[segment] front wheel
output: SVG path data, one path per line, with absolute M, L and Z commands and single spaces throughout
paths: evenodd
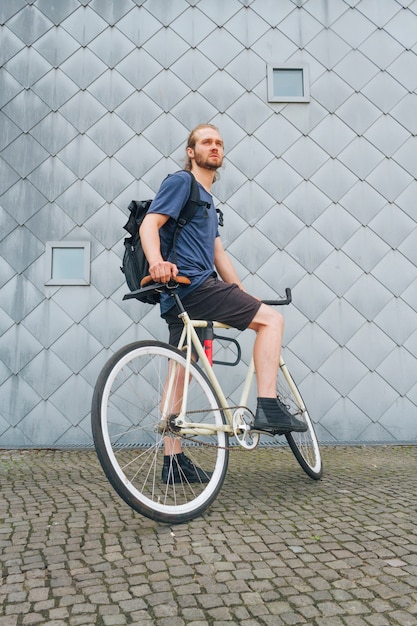
M 307 431 L 302 433 L 293 432 L 289 434 L 285 435 L 289 445 L 295 457 L 302 468 L 312 479 L 319 480 L 322 476 L 323 472 L 323 468 L 319 446 L 312 421 L 306 408 L 300 393 L 290 374 L 286 365 L 281 358 L 280 369 L 281 373 L 278 378 L 277 393 L 281 400 L 298 419 L 304 422 L 307 426 Z
M 182 352 L 167 344 L 154 341 L 134 343 L 124 347 L 111 357 L 102 370 L 95 386 L 92 405 L 92 431 L 98 457 L 109 482 L 126 503 L 142 515 L 162 523 L 182 523 L 199 515 L 215 500 L 224 480 L 228 463 L 228 437 L 225 432 L 210 430 L 210 425 L 224 426 L 225 419 L 215 392 L 205 375 L 197 365 L 192 362 L 188 382 L 187 409 L 185 419 L 201 426 L 199 432 L 182 439 L 176 435 L 174 419 L 179 410 L 184 382 L 186 361 Z M 187 459 L 186 470 L 178 463 L 178 443 Z

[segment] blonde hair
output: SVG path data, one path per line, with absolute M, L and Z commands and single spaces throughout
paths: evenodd
M 201 124 L 194 128 L 189 134 L 186 146 L 186 158 L 185 162 L 184 169 L 190 172 L 192 167 L 192 162 L 190 157 L 188 156 L 187 149 L 190 148 L 194 149 L 197 139 L 196 135 L 199 130 L 206 128 L 210 128 L 215 131 L 220 132 L 218 128 L 211 124 L 207 123 L 205 124 Z

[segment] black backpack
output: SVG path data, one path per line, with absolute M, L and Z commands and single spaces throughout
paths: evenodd
M 151 204 L 152 200 L 134 201 L 130 203 L 128 208 L 130 212 L 129 218 L 124 228 L 131 236 L 124 240 L 125 250 L 121 269 L 125 276 L 126 282 L 131 292 L 140 289 L 140 284 L 142 279 L 149 274 L 149 265 L 142 247 L 139 235 L 139 228 Z M 211 206 L 201 200 L 197 182 L 193 174 L 188 172 L 191 177 L 191 186 L 190 195 L 187 201 L 181 210 L 171 244 L 167 253 L 168 256 L 172 249 L 175 249 L 176 241 L 181 230 L 195 215 L 198 206 Z M 154 305 L 159 302 L 160 296 L 159 292 L 150 291 L 136 297 L 139 301 Z

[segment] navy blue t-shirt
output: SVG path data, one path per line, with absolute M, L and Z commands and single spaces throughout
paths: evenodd
M 181 230 L 176 243 L 176 263 L 180 274 L 191 279 L 191 285 L 179 288 L 179 295 L 182 297 L 194 290 L 206 280 L 214 271 L 214 242 L 218 234 L 218 219 L 212 196 L 198 183 L 201 200 L 209 204 L 209 206 L 199 206 L 192 220 Z M 191 186 L 191 177 L 187 172 L 181 171 L 167 177 L 163 182 L 149 209 L 149 213 L 155 213 L 167 215 L 171 218 L 159 231 L 161 242 L 161 251 L 164 258 L 172 240 L 178 217 L 190 194 Z M 161 315 L 168 311 L 173 305 L 173 300 L 169 295 L 161 294 Z M 171 251 L 168 261 L 175 262 L 173 252 Z

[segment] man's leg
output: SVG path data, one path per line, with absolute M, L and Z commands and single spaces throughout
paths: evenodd
M 164 462 L 162 472 L 162 481 L 165 483 L 205 483 L 209 482 L 212 472 L 206 472 L 195 464 L 183 454 L 182 449 L 181 438 L 175 436 L 173 434 L 164 437 Z M 165 390 L 162 401 L 161 406 L 167 414 L 167 416 L 179 414 L 182 404 L 183 392 L 185 377 L 185 368 L 171 362 L 165 385 Z M 170 327 L 170 341 L 171 345 L 178 345 L 183 326 L 181 322 Z M 169 385 L 171 389 L 169 401 L 169 407 L 165 406 L 166 398 L 164 397 Z M 192 353 L 192 360 L 196 362 L 196 356 Z M 174 366 L 175 370 L 171 370 Z
M 278 375 L 284 325 L 284 320 L 281 314 L 270 307 L 262 304 L 249 327 L 257 332 L 253 353 L 258 389 L 258 398 L 254 429 L 259 430 L 264 430 L 278 434 L 285 434 L 293 431 L 302 432 L 307 431 L 307 425 L 293 416 L 277 397 L 276 390 L 276 380 Z
M 182 401 L 182 393 L 184 385 L 185 375 L 185 370 L 177 365 L 175 374 L 172 373 L 172 366 L 175 365 L 171 362 L 167 379 L 164 386 L 167 387 L 170 381 L 172 383 L 171 388 L 170 405 L 167 410 L 168 415 L 175 415 L 180 412 Z M 182 452 L 181 441 L 178 437 L 171 436 L 164 436 L 164 444 L 165 454 L 168 455 L 178 454 Z M 164 407 L 165 401 L 165 391 L 164 393 L 162 407 Z M 176 378 L 172 381 L 171 379 L 172 375 Z
M 255 341 L 253 352 L 256 373 L 258 392 L 258 396 L 263 397 L 276 398 L 276 380 L 278 372 L 284 326 L 284 320 L 282 315 L 267 305 L 262 304 L 249 327 L 256 331 L 257 335 Z

